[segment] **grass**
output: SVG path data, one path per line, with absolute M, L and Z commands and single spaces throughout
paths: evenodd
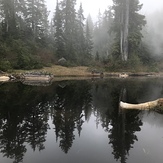
M 73 67 L 65 67 L 57 65 L 53 65 L 52 67 L 45 67 L 42 69 L 40 70 L 48 72 L 56 76 L 83 76 L 90 75 L 90 72 L 88 72 L 88 67 L 83 66 Z

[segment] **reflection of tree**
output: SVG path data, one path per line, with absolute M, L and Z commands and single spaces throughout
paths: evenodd
M 0 92 L 1 100 L 2 100 L 0 104 L 0 117 L 1 121 L 0 128 L 0 147 L 1 151 L 4 155 L 5 156 L 14 159 L 14 162 L 16 163 L 21 162 L 26 151 L 26 148 L 24 144 L 26 136 L 26 132 L 24 132 L 25 128 L 23 121 L 23 117 L 21 114 L 21 110 L 19 107 L 19 102 L 21 103 L 19 94 L 17 96 L 15 92 L 19 93 L 19 91 L 18 85 L 14 85 L 10 84 L 12 85 L 5 85 L 1 86 Z M 16 101 L 15 102 L 15 98 L 17 98 L 20 100 Z M 11 92 L 9 91 L 12 90 Z
M 142 123 L 138 116 L 139 112 L 140 111 L 122 111 L 122 113 L 114 113 L 114 117 L 111 121 L 111 124 L 112 128 L 110 130 L 109 139 L 110 139 L 109 143 L 112 144 L 113 152 L 113 154 L 116 160 L 118 160 L 120 159 L 122 163 L 125 163 L 127 158 L 126 156 L 128 155 L 129 151 L 133 146 L 132 146 L 136 140 L 137 142 L 137 137 L 135 134 L 136 131 L 140 131 L 140 127 L 142 124 Z
M 0 149 L 3 155 L 14 160 L 14 163 L 18 163 L 23 161 L 23 157 L 26 152 L 26 147 L 25 142 L 29 142 L 34 150 L 36 146 L 40 149 L 43 149 L 47 128 L 47 107 L 46 102 L 47 104 L 46 93 L 42 88 L 25 86 L 19 83 L 12 83 L 10 84 L 5 84 L 0 87 L 0 96 L 1 100 L 0 107 Z
M 110 133 L 108 137 L 110 138 L 109 144 L 112 144 L 113 152 L 113 154 L 116 160 L 119 160 L 123 163 L 125 163 L 130 149 L 132 148 L 135 141 L 137 141 L 137 137 L 135 134 L 136 131 L 140 131 L 140 127 L 142 124 L 141 120 L 139 118 L 139 111 L 131 110 L 128 111 L 124 110 L 119 110 L 119 109 L 118 105 L 116 106 L 115 104 L 119 104 L 119 97 L 120 95 L 123 100 L 127 100 L 126 92 L 128 91 L 125 88 L 120 94 L 115 88 L 112 93 L 113 96 L 115 97 L 113 103 L 113 107 L 115 107 L 115 108 L 110 118 L 111 118 L 111 123 L 109 124 L 113 127 L 109 130 Z
M 134 143 L 137 139 L 136 135 L 135 134 L 136 131 L 140 131 L 140 127 L 142 124 L 141 120 L 139 118 L 139 111 L 123 111 L 119 110 L 119 100 L 128 101 L 133 101 L 133 100 L 137 101 L 136 97 L 141 97 L 137 94 L 141 93 L 139 89 L 143 90 L 141 85 L 138 85 L 132 81 L 132 84 L 125 80 L 120 81 L 115 79 L 110 79 L 109 82 L 101 82 L 103 83 L 97 82 L 96 84 L 93 88 L 93 100 L 94 114 L 96 117 L 96 123 L 101 125 L 105 130 L 105 131 L 109 133 L 109 144 L 111 144 L 113 149 L 113 154 L 116 160 L 119 160 L 124 163 L 126 162 L 127 156 Z M 124 86 L 127 86 L 123 90 Z
M 36 149 L 43 150 L 48 126 L 47 122 L 48 120 L 48 112 L 51 111 L 51 115 L 55 126 L 55 132 L 57 141 L 59 141 L 61 148 L 66 154 L 72 146 L 75 136 L 75 132 L 82 136 L 82 130 L 84 119 L 88 121 L 92 113 L 92 111 L 97 118 L 97 122 L 109 133 L 109 142 L 112 146 L 114 155 L 117 160 L 121 160 L 121 162 L 125 162 L 128 153 L 137 139 L 135 132 L 140 130 L 142 123 L 139 118 L 139 111 L 127 111 L 121 112 L 118 107 L 121 90 L 125 85 L 126 91 L 125 95 L 127 102 L 135 103 L 143 99 L 146 94 L 146 97 L 151 93 L 150 88 L 154 83 L 147 84 L 146 82 L 138 82 L 135 80 L 124 80 L 120 81 L 115 79 L 111 79 L 104 81 L 95 81 L 92 85 L 86 81 L 70 81 L 54 83 L 48 87 L 37 87 L 25 86 L 19 83 L 4 84 L 0 86 L 0 97 L 1 101 L 0 106 L 0 148 L 4 156 L 15 159 L 15 163 L 23 160 L 23 157 L 26 151 L 26 144 L 29 144 L 34 151 Z
M 7 119 L 3 121 L 0 132 L 0 148 L 2 153 L 4 153 L 4 156 L 11 158 L 15 160 L 14 163 L 18 163 L 22 161 L 23 159 L 23 157 L 26 151 L 26 148 L 24 144 L 26 136 L 26 133 L 24 131 L 24 125 L 20 124 L 18 121 L 14 121 L 16 120 L 15 117 L 10 117 L 15 119 Z
M 82 124 L 85 122 L 82 119 L 83 113 L 82 115 L 82 110 L 85 110 L 85 114 L 87 113 L 91 105 L 91 101 L 90 86 L 87 82 L 81 81 L 77 81 L 79 82 L 73 82 L 69 84 L 65 87 L 59 87 L 57 88 L 55 97 L 54 102 L 53 122 L 55 126 L 55 131 L 57 140 L 60 139 L 60 146 L 62 150 L 66 153 L 68 152 L 72 145 L 75 138 L 74 132 L 76 128 L 77 128 L 79 136 L 80 136 L 82 128 Z
M 44 149 L 44 142 L 46 141 L 45 137 L 47 132 L 48 126 L 48 122 L 47 124 L 48 118 L 48 116 L 46 114 L 47 110 L 46 107 L 45 107 L 40 104 L 39 103 L 36 107 L 31 110 L 28 115 L 26 121 L 26 129 L 27 135 L 26 142 L 28 142 L 31 146 L 34 151 L 35 151 L 36 147 L 40 150 L 39 151 Z

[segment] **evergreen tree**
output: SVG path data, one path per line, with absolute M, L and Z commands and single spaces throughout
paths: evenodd
M 76 37 L 77 33 L 76 28 L 76 9 L 75 11 L 76 0 L 64 0 L 61 2 L 61 6 L 63 23 L 64 36 L 65 42 L 65 53 L 66 59 L 67 59 L 74 62 L 77 59 L 75 46 L 76 42 Z
M 32 35 L 35 40 L 38 40 L 43 39 L 43 38 L 47 32 L 46 30 L 48 29 L 48 15 L 47 8 L 45 4 L 45 0 L 30 0 L 26 1 L 26 14 L 25 18 L 26 24 L 30 29 L 31 27 L 32 33 Z
M 58 0 L 57 0 L 56 9 L 54 20 L 55 34 L 54 33 L 55 39 L 55 50 L 57 58 L 59 58 L 66 57 L 65 52 L 65 41 L 63 31 L 63 24 L 62 13 L 59 5 Z
M 0 25 L 0 59 L 1 57 L 0 65 L 0 69 L 6 70 L 10 68 L 36 68 L 36 65 L 40 65 L 41 57 L 44 55 L 42 51 L 45 49 L 49 52 L 48 46 L 49 36 L 48 11 L 45 4 L 45 0 L 0 0 L 0 18 L 1 16 Z
M 90 33 L 93 37 L 94 25 L 91 15 L 89 14 L 87 18 L 87 20 L 89 27 Z
M 86 39 L 86 45 L 85 49 L 86 51 L 85 55 L 85 59 L 90 60 L 92 58 L 92 54 L 93 44 L 92 37 L 90 32 L 89 23 L 88 25 L 88 21 L 87 19 L 86 26 L 86 37 L 85 35 Z
M 102 15 L 100 10 L 99 10 L 97 18 L 98 18 L 97 23 L 96 21 L 96 25 L 99 29 L 102 25 Z
M 100 17 L 100 26 L 99 23 L 99 19 L 96 23 L 96 24 L 93 35 L 93 39 L 94 45 L 93 52 L 96 57 L 96 52 L 98 51 L 100 58 L 107 59 L 109 54 L 110 54 L 111 45 L 113 40 L 113 35 L 109 33 L 109 30 L 108 30 L 112 24 L 113 19 L 112 17 L 111 8 L 109 7 L 108 9 L 104 11 L 104 12 Z
M 85 43 L 84 28 L 84 21 L 85 19 L 83 13 L 84 12 L 82 6 L 82 4 L 80 4 L 80 7 L 77 14 L 77 43 L 76 41 L 77 49 L 78 59 L 81 64 L 84 64 L 84 60 L 85 56 L 84 57 L 85 51 Z
M 116 34 L 116 44 L 118 44 L 119 45 L 115 47 L 119 47 L 118 52 L 121 56 L 122 61 L 127 61 L 128 59 L 128 55 L 135 52 L 138 48 L 140 44 L 142 37 L 141 31 L 146 22 L 145 21 L 145 16 L 142 15 L 137 12 L 142 8 L 142 5 L 139 4 L 139 0 L 113 0 L 114 19 L 112 29 Z M 114 51 L 117 51 L 117 49 L 114 49 Z
M 13 35 L 16 31 L 16 25 L 15 10 L 15 1 L 9 0 L 0 0 L 0 7 L 1 11 L 0 13 L 2 20 L 1 18 L 2 28 L 3 36 L 4 39 L 8 37 L 6 36 Z

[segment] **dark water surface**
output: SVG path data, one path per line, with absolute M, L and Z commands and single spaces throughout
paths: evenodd
M 119 101 L 122 100 L 131 103 L 138 103 L 157 99 L 163 97 L 163 80 L 158 78 L 132 78 L 128 79 L 109 79 L 69 81 L 54 82 L 49 86 L 30 86 L 19 83 L 0 83 L 0 163 L 86 163 L 115 163 L 119 162 L 126 163 L 163 163 L 163 114 L 159 112 L 133 110 L 123 111 L 119 109 Z

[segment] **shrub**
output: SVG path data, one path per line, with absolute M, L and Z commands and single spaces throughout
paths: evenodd
M 8 70 L 12 69 L 11 63 L 7 60 L 4 60 L 0 62 L 0 70 L 4 71 L 8 71 Z

